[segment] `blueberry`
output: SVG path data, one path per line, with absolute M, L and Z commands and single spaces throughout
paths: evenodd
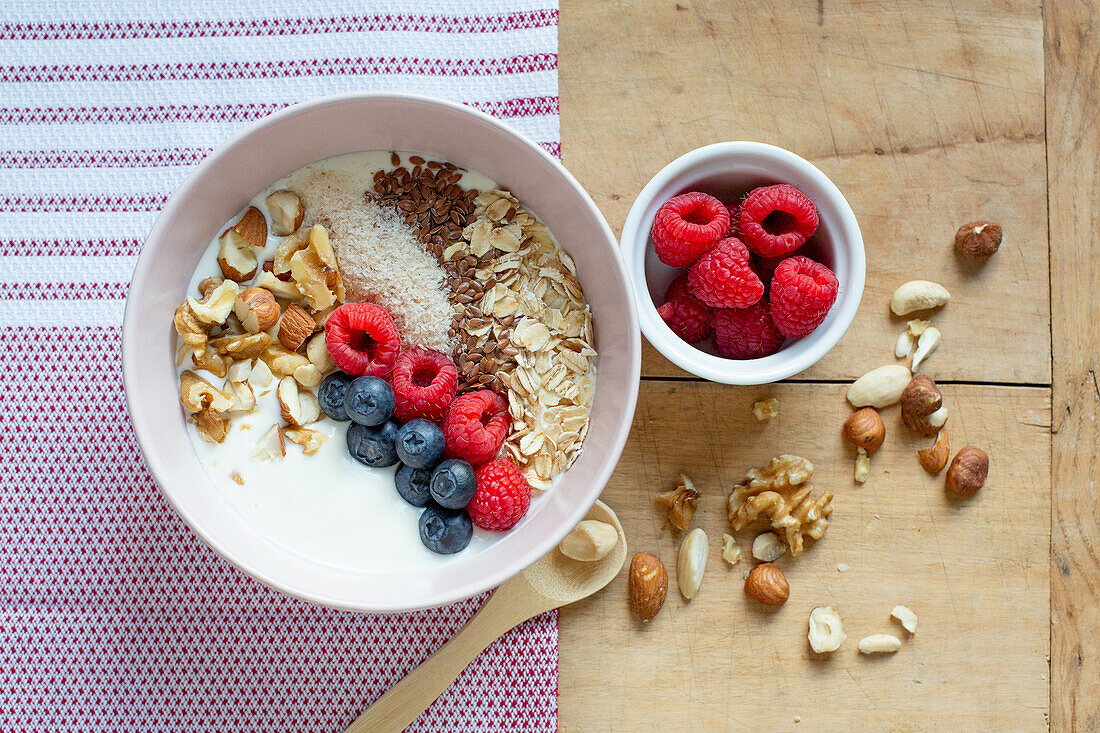
M 404 424 L 399 430 L 396 447 L 398 455 L 402 462 L 414 468 L 430 468 L 435 466 L 443 457 L 445 442 L 443 431 L 434 423 L 424 419 L 416 418 Z
M 395 405 L 395 396 L 391 386 L 383 379 L 372 376 L 361 376 L 354 379 L 347 388 L 344 400 L 344 407 L 350 419 L 359 424 L 369 426 L 381 425 L 391 418 Z
M 472 522 L 465 510 L 451 510 L 430 504 L 422 513 L 419 520 L 419 532 L 421 540 L 428 549 L 438 554 L 454 554 L 466 548 L 471 541 L 473 529 Z
M 350 418 L 344 406 L 345 394 L 352 380 L 351 376 L 341 371 L 336 371 L 325 377 L 318 391 L 318 400 L 323 411 L 329 418 L 339 421 L 348 421 Z
M 468 462 L 459 459 L 448 459 L 439 464 L 433 472 L 430 485 L 432 498 L 442 506 L 451 509 L 459 509 L 465 507 L 472 499 L 476 492 L 477 484 L 474 468 Z
M 423 507 L 431 502 L 430 487 L 430 481 L 432 473 L 431 469 L 419 469 L 403 464 L 397 470 L 395 476 L 395 484 L 397 492 L 407 503 L 417 507 Z
M 384 467 L 394 465 L 398 460 L 395 444 L 398 428 L 396 421 L 390 420 L 378 426 L 367 426 L 356 423 L 349 426 L 347 433 L 347 446 L 350 455 L 359 462 L 372 467 Z

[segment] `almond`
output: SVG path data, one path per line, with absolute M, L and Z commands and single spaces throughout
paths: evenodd
M 699 589 L 704 574 L 709 553 L 708 539 L 703 529 L 697 528 L 687 534 L 682 543 L 678 554 L 677 573 L 678 584 L 683 597 L 689 600 L 695 597 Z
M 309 336 L 311 336 L 316 326 L 315 321 L 309 313 L 297 305 L 291 303 L 283 314 L 278 333 L 279 342 L 290 351 L 297 351 Z
M 304 216 L 304 210 L 300 197 L 292 191 L 283 189 L 272 193 L 265 199 L 272 221 L 272 230 L 275 235 L 286 236 L 298 230 L 302 223 Z
M 848 388 L 847 399 L 854 407 L 866 407 L 885 408 L 898 402 L 903 391 L 910 381 L 912 376 L 909 369 L 902 365 L 886 365 L 872 370 L 859 378 Z
M 284 437 L 281 430 L 278 426 L 272 426 L 259 440 L 253 450 L 253 457 L 262 461 L 285 456 L 286 452 Z
M 786 602 L 789 596 L 789 585 L 781 569 L 772 563 L 764 563 L 754 567 L 750 572 L 744 586 L 746 595 L 762 604 L 770 606 L 779 606 Z
M 255 255 L 249 250 L 245 238 L 239 233 L 233 229 L 228 229 L 219 237 L 219 250 L 217 258 L 217 262 L 222 273 L 226 279 L 239 283 L 251 279 L 256 273 L 258 266 L 258 261 Z
M 254 287 L 245 290 L 239 294 L 234 305 L 234 312 L 247 332 L 252 333 L 265 332 L 269 330 L 277 323 L 281 313 L 280 308 L 273 295 L 270 291 L 263 288 Z
M 262 248 L 266 246 L 267 240 L 267 223 L 261 211 L 256 206 L 250 206 L 238 221 L 231 229 L 241 236 L 249 248 Z
M 632 559 L 628 576 L 628 583 L 631 606 L 642 621 L 646 622 L 655 617 L 662 607 L 666 597 L 668 588 L 668 575 L 665 566 L 656 555 L 649 553 L 636 553 Z

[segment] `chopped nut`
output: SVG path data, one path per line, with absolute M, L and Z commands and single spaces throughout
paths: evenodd
M 658 493 L 655 500 L 666 507 L 668 518 L 671 524 L 682 531 L 686 531 L 695 512 L 701 495 L 694 487 L 693 482 L 685 474 L 681 474 L 679 483 L 676 488 L 670 491 Z
M 844 642 L 847 638 L 839 615 L 832 607 L 814 607 L 809 616 L 809 625 L 808 640 L 812 649 L 816 653 L 830 653 L 836 651 Z
M 900 649 L 901 643 L 897 637 L 885 634 L 875 634 L 864 637 L 860 640 L 858 645 L 860 653 L 867 655 L 874 654 L 890 654 L 894 653 Z
M 913 337 L 915 339 L 919 338 L 931 324 L 930 320 L 918 319 L 909 320 L 907 323 L 907 330 Z
M 240 219 L 231 229 L 242 237 L 249 248 L 261 248 L 266 246 L 267 234 L 267 223 L 262 213 L 256 206 L 249 206 Z
M 912 352 L 916 342 L 914 336 L 907 330 L 901 333 L 896 341 L 895 350 L 895 356 L 898 358 L 908 358 Z
M 272 343 L 271 337 L 265 331 L 253 334 L 237 334 L 219 337 L 210 342 L 212 347 L 216 349 L 218 353 L 236 360 L 249 360 L 260 356 L 266 352 Z
M 288 281 L 291 276 L 291 259 L 298 252 L 308 247 L 308 232 L 300 230 L 284 238 L 277 247 L 272 263 L 272 274 L 281 281 Z
M 288 427 L 282 431 L 285 437 L 298 445 L 302 446 L 304 454 L 310 456 L 315 455 L 327 438 L 323 433 L 312 429 L 301 427 Z
M 201 301 L 188 296 L 187 301 L 191 312 L 199 322 L 212 326 L 224 324 L 231 312 L 238 292 L 238 286 L 234 281 L 226 280 L 209 292 Z
M 273 373 L 283 376 L 292 376 L 299 367 L 310 365 L 309 359 L 304 355 L 290 351 L 280 344 L 270 344 L 259 357 L 266 363 Z
M 866 450 L 860 446 L 857 450 L 857 456 L 855 461 L 854 476 L 854 481 L 861 484 L 865 483 L 869 477 L 870 465 L 870 460 Z
M 222 378 L 226 377 L 227 371 L 227 366 L 223 357 L 215 351 L 211 349 L 205 349 L 202 353 L 197 352 L 192 354 L 192 362 L 196 368 L 205 370 L 217 377 Z
M 732 566 L 739 562 L 741 555 L 741 551 L 732 535 L 724 533 L 722 537 L 723 543 L 723 547 L 721 556 L 723 560 Z
M 198 286 L 200 297 L 205 298 L 207 295 L 224 281 L 223 277 L 212 276 L 203 279 Z
M 273 375 L 267 364 L 261 360 L 256 360 L 253 365 L 248 380 L 253 386 L 260 387 L 264 387 L 269 385 L 273 379 Z
M 930 448 L 917 450 L 918 458 L 921 465 L 928 473 L 937 474 L 945 467 L 950 456 L 950 448 L 947 428 L 943 428 L 938 433 L 934 445 Z
M 916 373 L 921 364 L 939 347 L 941 340 L 941 333 L 936 327 L 928 327 L 919 337 L 916 350 L 913 355 L 911 371 Z
M 270 428 L 259 440 L 253 450 L 253 457 L 261 461 L 268 460 L 286 455 L 285 441 L 282 432 L 276 424 Z
M 336 366 L 328 350 L 325 335 L 323 332 L 315 335 L 307 342 L 306 353 L 307 357 L 310 361 L 320 372 L 323 376 L 334 370 Z
M 245 290 L 238 295 L 234 305 L 234 311 L 246 331 L 250 333 L 256 333 L 269 330 L 278 322 L 281 312 L 273 294 L 269 290 L 258 287 L 253 287 Z
M 559 543 L 559 550 L 566 556 L 572 559 L 584 562 L 590 562 L 599 560 L 608 555 L 619 542 L 618 533 L 614 526 L 595 520 L 583 520 Z
M 251 412 L 255 407 L 255 396 L 253 391 L 251 385 L 246 382 L 232 382 L 225 384 L 228 388 L 227 392 L 233 394 L 233 404 L 228 412 Z
M 256 273 L 258 266 L 258 261 L 255 255 L 250 250 L 245 238 L 234 230 L 229 228 L 220 236 L 217 263 L 224 277 L 228 280 L 240 283 L 250 280 Z
M 301 386 L 308 388 L 314 388 L 320 386 L 323 380 L 323 375 L 315 364 L 310 363 L 296 368 L 292 376 Z
M 677 570 L 677 578 L 679 587 L 682 594 L 688 600 L 694 598 L 698 591 L 705 571 L 709 552 L 707 536 L 701 528 L 696 528 L 687 534 L 681 544 L 678 555 Z
M 219 443 L 224 442 L 230 422 L 228 418 L 223 417 L 213 407 L 206 407 L 190 416 L 189 420 L 195 424 L 200 435 L 206 442 Z
M 905 605 L 898 604 L 891 610 L 891 616 L 895 619 L 908 631 L 910 635 L 915 635 L 917 624 L 917 617 L 915 613 Z
M 189 412 L 195 413 L 209 409 L 221 414 L 231 409 L 234 401 L 233 396 L 216 388 L 209 382 L 194 372 L 188 370 L 180 373 L 180 401 Z
M 316 398 L 311 392 L 299 389 L 298 384 L 293 377 L 285 377 L 279 383 L 276 394 L 280 407 L 280 415 L 282 419 L 294 427 L 300 427 L 319 420 L 322 412 Z
M 304 216 L 304 209 L 300 197 L 292 191 L 283 189 L 274 192 L 266 197 L 265 201 L 272 220 L 272 232 L 279 236 L 286 236 L 298 230 L 302 223 Z
M 227 379 L 232 382 L 243 382 L 248 380 L 251 372 L 252 366 L 251 360 L 234 361 L 228 368 L 227 373 Z
M 778 414 L 779 403 L 777 398 L 772 397 L 765 400 L 754 402 L 752 409 L 753 414 L 758 421 L 762 422 L 770 420 Z
M 804 458 L 785 454 L 774 458 L 766 467 L 750 470 L 743 481 L 732 489 L 727 502 L 728 517 L 733 530 L 739 531 L 760 518 L 766 518 L 795 556 L 804 551 L 804 538 L 821 539 L 828 526 L 828 518 L 832 512 L 832 493 L 826 492 L 816 499 L 811 499 L 811 487 L 802 485 L 812 476 L 813 465 Z
M 236 483 L 243 486 L 245 483 L 244 479 L 238 471 L 232 471 L 228 476 Z
M 290 304 L 284 313 L 279 327 L 278 336 L 280 343 L 289 351 L 296 352 L 316 328 L 315 322 L 309 313 L 295 304 Z
M 262 272 L 254 283 L 255 287 L 260 287 L 268 290 L 277 298 L 295 301 L 303 298 L 302 293 L 298 286 L 293 282 L 285 282 L 279 279 L 271 272 Z
M 772 532 L 765 532 L 757 536 L 754 540 L 752 548 L 752 557 L 763 562 L 773 562 L 783 555 L 787 549 L 786 545 Z
M 308 301 L 311 308 L 315 310 L 322 310 L 344 299 L 344 291 L 335 254 L 330 243 L 327 230 L 323 226 L 316 225 L 309 231 L 307 247 L 294 253 L 290 260 L 291 275 L 293 280 Z

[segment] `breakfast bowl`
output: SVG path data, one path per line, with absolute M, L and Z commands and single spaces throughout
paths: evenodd
M 790 151 L 758 142 L 739 141 L 714 144 L 693 150 L 668 164 L 646 184 L 631 207 L 622 232 L 621 248 L 637 303 L 641 328 L 649 342 L 672 363 L 695 375 L 715 382 L 738 385 L 757 385 L 781 380 L 803 371 L 821 359 L 843 336 L 858 309 L 865 281 L 865 255 L 861 233 L 853 211 L 837 187 L 817 167 Z M 795 254 L 807 256 L 833 270 L 839 285 L 836 299 L 824 320 L 809 335 L 787 340 L 774 354 L 752 359 L 730 359 L 719 356 L 712 338 L 691 345 L 675 334 L 658 313 L 669 284 L 685 270 L 667 266 L 658 259 L 650 233 L 658 209 L 671 198 L 690 191 L 701 191 L 727 203 L 739 201 L 755 188 L 783 183 L 793 185 L 815 204 L 819 222 L 816 231 Z
M 150 471 L 174 509 L 209 546 L 238 568 L 266 584 L 303 600 L 346 610 L 384 612 L 417 610 L 468 598 L 499 584 L 550 552 L 589 509 L 607 482 L 626 441 L 636 404 L 640 367 L 640 342 L 634 299 L 614 236 L 596 206 L 574 177 L 544 150 L 503 123 L 463 105 L 428 97 L 395 93 L 358 93 L 316 99 L 284 109 L 246 128 L 210 154 L 168 200 L 142 249 L 128 294 L 123 331 L 123 376 L 132 425 Z M 323 471 L 301 481 L 292 494 L 264 493 L 261 481 L 249 482 L 247 503 L 231 495 L 222 474 L 244 487 L 244 478 L 224 465 L 214 469 L 195 434 L 197 422 L 181 409 L 181 371 L 174 314 L 200 297 L 194 285 L 204 266 L 222 267 L 229 222 L 242 218 L 232 229 L 239 232 L 259 194 L 292 173 L 330 159 L 352 159 L 362 151 L 412 151 L 436 161 L 433 170 L 454 181 L 473 171 L 514 195 L 516 206 L 498 206 L 499 227 L 519 216 L 548 229 L 580 286 L 584 291 L 588 332 L 595 331 L 595 367 L 582 448 L 565 470 L 533 497 L 528 511 L 510 531 L 483 533 L 466 550 L 411 566 L 382 539 L 369 535 L 385 522 L 357 533 L 349 519 L 363 514 L 359 498 L 381 490 L 375 485 L 334 486 Z M 290 468 L 308 459 L 277 430 L 270 431 Z M 314 549 L 344 532 L 347 563 Z M 313 226 L 298 248 L 308 254 L 326 242 L 324 227 Z M 293 425 L 307 409 L 291 383 L 294 408 L 288 418 L 281 389 L 278 396 L 283 418 Z M 301 215 L 289 226 L 270 209 L 271 230 L 301 226 Z M 230 316 L 251 333 L 237 298 Z M 254 277 L 268 277 L 282 298 L 267 261 Z M 327 313 L 317 309 L 317 330 Z M 530 213 L 517 215 L 518 201 Z M 260 358 L 248 362 L 259 372 Z M 298 450 L 292 465 L 288 448 Z

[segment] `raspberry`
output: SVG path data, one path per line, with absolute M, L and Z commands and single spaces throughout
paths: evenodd
M 765 298 L 749 307 L 742 309 L 719 309 L 715 311 L 714 319 L 715 341 L 717 349 L 722 356 L 733 359 L 752 359 L 764 357 L 777 352 L 784 342 L 784 337 L 777 329 L 771 318 L 769 304 Z
M 495 458 L 512 423 L 505 400 L 491 390 L 479 390 L 456 397 L 447 411 L 443 425 L 447 457 L 460 458 L 475 466 Z
M 457 369 L 451 358 L 441 353 L 419 347 L 415 347 L 401 353 L 395 362 L 390 380 L 396 397 L 394 415 L 400 422 L 405 423 L 415 418 L 423 418 L 437 423 L 442 420 L 457 390 Z
M 749 251 L 741 241 L 735 238 L 727 238 L 720 242 L 693 265 L 689 273 L 689 281 L 692 292 L 703 304 L 718 308 L 745 308 L 758 301 L 763 294 L 764 285 L 751 267 Z
M 725 234 L 729 227 L 729 214 L 724 205 L 717 199 L 704 193 L 692 192 L 677 196 L 662 204 L 655 215 L 651 233 L 656 253 L 662 263 L 676 267 L 688 267 L 707 251 Z
M 818 215 L 813 202 L 794 186 L 787 184 L 780 184 L 755 189 L 749 193 L 741 205 L 738 217 L 737 228 L 741 238 L 751 251 L 765 257 L 774 257 L 790 253 L 802 246 L 818 227 Z
M 688 343 L 696 343 L 705 339 L 712 333 L 710 322 L 712 317 L 711 309 L 692 295 L 688 281 L 688 277 L 685 273 L 674 279 L 666 291 L 664 304 L 657 309 L 660 316 L 677 336 Z
M 380 306 L 372 303 L 347 303 L 337 308 L 329 317 L 325 326 L 325 338 L 328 351 L 342 371 L 356 376 L 367 375 L 385 378 L 389 375 L 400 349 L 399 333 L 388 312 Z
M 798 338 L 813 332 L 824 319 L 837 298 L 839 285 L 835 274 L 826 266 L 803 256 L 793 256 L 779 263 L 772 280 L 770 295 L 772 304 L 771 313 L 778 331 L 790 338 Z
M 526 513 L 530 504 L 531 490 L 527 480 L 515 465 L 505 460 L 495 460 L 484 465 L 476 471 L 477 489 L 474 497 L 467 506 L 467 511 L 475 525 L 485 530 L 500 531 L 512 528 Z

